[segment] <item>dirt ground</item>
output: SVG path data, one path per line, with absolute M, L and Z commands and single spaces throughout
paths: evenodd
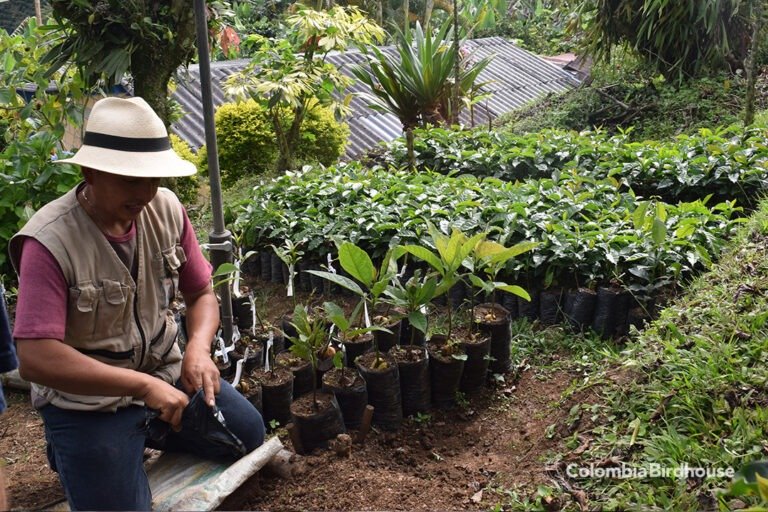
M 550 483 L 547 471 L 547 455 L 563 450 L 563 438 L 569 435 L 567 422 L 569 409 L 579 397 L 562 398 L 577 375 L 550 368 L 544 372 L 525 366 L 506 376 L 506 382 L 495 384 L 450 410 L 434 410 L 420 417 L 407 419 L 399 432 L 390 433 L 372 429 L 363 445 L 354 445 L 350 457 L 341 457 L 329 450 L 299 457 L 299 473 L 289 480 L 261 471 L 221 505 L 220 510 L 487 510 L 509 501 L 509 492 L 522 497 L 534 498 L 538 485 Z M 5 390 L 9 408 L 0 419 L 0 456 L 5 464 L 12 510 L 44 509 L 63 499 L 64 495 L 56 475 L 47 465 L 42 419 L 30 406 L 28 392 Z M 283 428 L 277 431 L 287 449 L 292 447 Z
M 522 373 L 516 384 L 501 385 L 482 396 L 470 397 L 469 404 L 447 411 L 434 411 L 420 421 L 410 418 L 398 433 L 381 432 L 374 428 L 363 446 L 354 445 L 350 458 L 342 458 L 329 450 L 302 457 L 299 466 L 304 470 L 290 481 L 274 475 L 259 474 L 221 505 L 222 510 L 487 510 L 502 502 L 504 490 L 516 490 L 523 496 L 532 496 L 539 484 L 548 483 L 545 458 L 547 453 L 561 448 L 559 439 L 547 437 L 547 426 L 562 425 L 571 406 L 560 399 L 573 378 L 566 374 L 550 374 L 542 381 L 532 369 Z M 5 462 L 12 510 L 44 509 L 64 498 L 57 476 L 48 468 L 41 417 L 30 407 L 27 393 L 11 391 L 7 393 L 10 408 L 0 421 L 0 451 Z M 281 429 L 284 445 L 290 449 L 290 442 Z

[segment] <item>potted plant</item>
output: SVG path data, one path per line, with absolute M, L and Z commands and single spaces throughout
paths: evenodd
M 436 297 L 446 294 L 451 288 L 463 279 L 462 263 L 474 250 L 477 244 L 486 236 L 483 232 L 468 237 L 459 230 L 454 228 L 450 236 L 442 233 L 427 221 L 428 229 L 435 252 L 423 246 L 411 245 L 402 246 L 399 252 L 405 251 L 426 262 L 436 272 L 438 281 L 435 291 Z M 466 358 L 461 342 L 455 335 L 453 328 L 453 308 L 449 306 L 446 310 L 447 314 L 447 332 L 443 335 L 433 336 L 427 344 L 430 357 L 430 367 L 432 402 L 439 407 L 447 407 L 454 404 Z
M 299 433 L 303 449 L 308 452 L 318 447 L 327 447 L 328 441 L 335 438 L 339 434 L 346 432 L 345 426 L 339 405 L 334 394 L 325 392 L 318 392 L 314 376 L 316 371 L 320 353 L 326 350 L 328 346 L 328 339 L 325 321 L 319 314 L 310 316 L 305 306 L 297 305 L 293 313 L 293 324 L 298 335 L 291 339 L 290 351 L 297 356 L 309 363 L 313 375 L 311 392 L 295 399 L 290 408 L 292 421 Z
M 435 296 L 437 281 L 436 276 L 422 275 L 421 269 L 417 269 L 404 283 L 395 279 L 385 292 L 386 298 L 391 304 L 404 312 L 408 327 L 407 345 L 397 344 L 388 351 L 396 360 L 400 376 L 403 414 L 409 416 L 428 410 L 431 402 L 431 393 L 429 367 L 426 347 L 424 345 L 428 327 L 427 307 Z
M 375 267 L 369 255 L 362 249 L 350 242 L 344 242 L 339 245 L 339 253 L 338 260 L 343 270 L 353 278 L 347 277 L 334 272 L 310 270 L 309 273 L 323 278 L 347 290 L 360 298 L 359 306 L 362 312 L 357 317 L 362 323 L 362 327 L 368 327 L 372 326 L 371 312 L 375 311 L 383 294 L 396 274 L 397 269 L 390 250 L 385 256 L 379 269 Z M 353 365 L 357 356 L 363 354 L 368 348 L 373 347 L 376 355 L 373 361 L 374 369 L 382 359 L 381 350 L 374 335 L 371 343 L 361 342 L 362 346 L 358 347 L 349 339 L 346 348 L 348 365 Z M 380 325 L 381 329 L 371 329 L 372 332 L 383 332 L 392 334 L 390 329 Z M 379 319 L 388 322 L 388 318 L 380 315 Z
M 289 369 L 276 365 L 275 347 L 267 344 L 265 363 L 263 368 L 257 368 L 251 372 L 251 376 L 261 385 L 263 414 L 265 425 L 270 426 L 274 423 L 285 425 L 290 421 L 290 408 L 293 398 L 294 375 Z
M 325 373 L 322 378 L 322 389 L 335 393 L 340 406 L 346 427 L 350 429 L 359 429 L 363 413 L 368 402 L 368 394 L 365 381 L 357 369 L 351 368 L 344 363 L 344 348 L 349 340 L 353 340 L 361 336 L 370 336 L 371 331 L 378 328 L 374 326 L 366 328 L 355 327 L 355 315 L 359 313 L 359 307 L 348 318 L 342 308 L 333 302 L 324 302 L 323 309 L 326 319 L 332 323 L 335 330 L 333 336 L 338 342 L 342 349 L 336 352 L 333 358 L 334 368 Z
M 363 319 L 362 328 L 372 328 L 369 313 L 377 304 L 392 279 L 396 274 L 396 266 L 390 250 L 384 257 L 381 267 L 377 270 L 368 254 L 364 250 L 349 242 L 339 244 L 339 261 L 341 266 L 353 279 L 335 273 L 322 271 L 308 271 L 334 283 L 360 297 L 359 307 Z M 353 345 L 347 341 L 346 348 L 348 365 L 351 360 L 366 381 L 370 404 L 374 407 L 373 423 L 387 430 L 398 430 L 402 423 L 402 409 L 398 367 L 393 357 L 380 351 L 374 338 L 372 351 L 358 355 L 358 351 L 349 350 Z M 378 326 L 371 331 L 382 330 L 390 331 L 383 327 Z
M 221 264 L 214 272 L 213 276 L 215 287 L 227 282 L 231 285 L 232 305 L 232 310 L 235 322 L 239 329 L 246 329 L 252 326 L 253 318 L 252 314 L 253 308 L 252 295 L 248 293 L 243 293 L 243 287 L 241 283 L 242 272 L 248 261 L 258 253 L 252 250 L 243 253 L 242 242 L 242 234 L 240 235 L 233 235 L 233 261 Z
M 534 248 L 537 244 L 533 242 L 523 242 L 508 248 L 496 242 L 484 239 L 479 241 L 464 264 L 469 271 L 468 279 L 476 292 L 471 294 L 471 328 L 478 330 L 488 342 L 486 346 L 473 340 L 465 343 L 465 350 L 468 355 L 461 384 L 462 391 L 469 392 L 476 391 L 484 386 L 490 359 L 492 371 L 502 373 L 508 370 L 510 365 L 510 312 L 500 304 L 499 292 L 506 292 L 530 302 L 530 295 L 520 286 L 508 284 L 498 280 L 498 276 L 509 260 Z M 476 295 L 488 296 L 490 301 L 475 305 L 474 299 Z
M 295 280 L 297 275 L 296 266 L 301 259 L 304 253 L 301 249 L 303 242 L 294 243 L 291 239 L 286 238 L 282 246 L 271 245 L 276 256 L 283 264 L 282 268 L 286 269 L 286 279 L 280 282 L 285 282 L 286 286 L 286 296 L 291 298 L 293 308 L 295 309 L 296 305 L 296 293 Z M 287 345 L 289 340 L 296 336 L 291 324 L 292 322 L 291 312 L 287 312 L 281 319 L 281 328 Z

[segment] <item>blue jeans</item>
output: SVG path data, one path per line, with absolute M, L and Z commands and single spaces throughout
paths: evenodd
M 116 413 L 66 410 L 49 404 L 40 409 L 44 421 L 49 464 L 58 473 L 71 510 L 151 510 L 151 495 L 147 478 L 143 465 L 143 455 L 146 439 L 146 427 L 147 409 L 142 406 L 131 406 L 119 409 Z M 241 440 L 248 452 L 263 444 L 265 433 L 263 419 L 257 410 L 226 381 L 221 380 L 221 389 L 215 400 L 224 417 L 229 430 Z M 211 445 L 183 430 L 167 434 L 166 449 L 173 451 L 184 451 L 205 457 L 218 459 L 227 456 L 218 445 Z

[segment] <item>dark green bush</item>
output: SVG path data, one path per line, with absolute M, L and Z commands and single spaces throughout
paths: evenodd
M 241 103 L 225 103 L 218 108 L 215 114 L 215 120 L 220 170 L 223 184 L 228 185 L 234 183 L 240 177 L 247 174 L 261 174 L 271 169 L 277 156 L 277 148 L 272 127 L 263 108 L 252 99 Z M 201 168 L 207 171 L 207 159 L 205 150 L 201 150 L 199 154 Z
M 41 131 L 25 140 L 13 140 L 0 154 L 0 188 L 3 192 L 0 197 L 0 274 L 13 273 L 7 258 L 9 240 L 40 207 L 64 194 L 81 180 L 81 174 L 76 166 L 54 164 L 51 159 L 51 155 L 58 155 L 58 138 L 52 133 Z
M 613 69 L 609 70 L 602 66 L 593 69 L 594 80 L 590 87 L 580 87 L 557 96 L 553 95 L 501 117 L 494 123 L 500 128 L 517 133 L 537 132 L 546 128 L 577 130 L 601 128 L 611 133 L 628 132 L 632 140 L 640 141 L 650 139 L 661 140 L 681 134 L 694 134 L 698 129 L 729 125 L 741 121 L 745 91 L 745 80 L 723 74 L 690 81 L 679 86 L 650 75 L 629 57 L 621 57 L 610 63 Z M 765 108 L 768 98 L 758 98 L 758 108 Z
M 332 165 L 342 155 L 349 136 L 349 126 L 345 123 L 339 123 L 329 109 L 317 106 L 307 113 L 303 122 L 300 141 L 297 151 L 298 163 L 320 163 L 324 165 Z
M 768 192 L 768 130 L 758 127 L 745 130 L 737 126 L 715 130 L 702 129 L 692 136 L 681 135 L 666 141 L 633 142 L 625 135 L 608 136 L 605 132 L 583 132 L 548 130 L 537 133 L 517 135 L 483 130 L 452 131 L 439 128 L 415 130 L 416 167 L 430 169 L 443 174 L 467 174 L 480 178 L 493 177 L 512 183 L 517 180 L 547 178 L 557 179 L 572 172 L 589 179 L 612 179 L 644 198 L 659 197 L 668 202 L 690 201 L 712 195 L 714 201 L 735 200 L 742 206 L 754 206 L 754 199 Z M 385 145 L 385 150 L 375 158 L 379 164 L 403 167 L 407 162 L 405 143 L 401 138 Z
M 238 103 L 226 103 L 218 108 L 215 115 L 220 170 L 223 184 L 229 187 L 244 176 L 252 174 L 264 174 L 274 170 L 278 154 L 274 129 L 265 109 L 252 99 Z M 331 111 L 321 106 L 316 106 L 307 113 L 301 129 L 300 142 L 297 152 L 299 163 L 320 163 L 324 165 L 333 164 L 343 152 L 349 133 L 348 125 L 336 121 Z M 207 172 L 207 154 L 204 146 L 197 156 L 200 168 Z
M 174 191 L 184 205 L 196 204 L 198 197 L 199 180 L 197 174 L 189 177 L 169 178 L 164 178 L 162 185 Z M 182 158 L 193 163 L 197 164 L 198 158 L 193 152 L 188 144 L 175 134 L 171 134 L 170 139 L 173 150 Z

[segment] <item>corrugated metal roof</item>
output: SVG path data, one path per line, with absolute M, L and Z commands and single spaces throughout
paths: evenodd
M 488 121 L 522 106 L 546 94 L 563 92 L 576 86 L 579 82 L 574 76 L 541 58 L 500 37 L 466 40 L 462 45 L 478 60 L 489 55 L 494 56 L 490 63 L 478 77 L 478 83 L 489 82 L 479 90 L 492 93 L 489 99 L 474 107 L 474 125 L 487 125 Z M 370 109 L 362 98 L 355 96 L 350 104 L 351 114 L 344 120 L 350 125 L 350 136 L 345 155 L 347 159 L 357 158 L 380 142 L 392 140 L 402 134 L 402 126 L 394 115 L 380 113 Z M 172 126 L 173 131 L 195 148 L 199 148 L 205 141 L 199 71 L 198 66 L 191 66 L 173 95 L 187 114 Z M 222 85 L 228 76 L 243 69 L 250 61 L 242 59 L 211 63 L 212 89 L 214 109 L 229 99 L 225 97 Z M 350 51 L 330 55 L 327 60 L 335 65 L 344 73 L 350 76 L 349 68 L 352 63 L 365 63 L 365 57 L 357 51 Z M 366 92 L 367 87 L 356 80 L 347 92 Z M 460 119 L 466 125 L 470 125 L 470 114 L 465 108 Z M 384 52 L 395 52 L 394 47 L 381 47 Z

